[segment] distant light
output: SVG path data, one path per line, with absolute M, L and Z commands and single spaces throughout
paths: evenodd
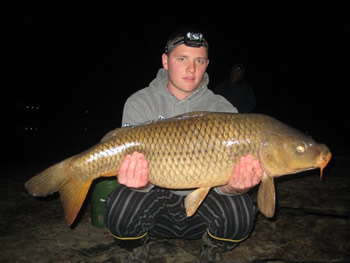
M 31 132 L 34 131 L 38 131 L 38 127 L 24 127 L 24 130 L 27 131 Z
M 25 109 L 30 110 L 39 110 L 40 108 L 40 106 L 34 106 L 29 105 L 25 106 Z

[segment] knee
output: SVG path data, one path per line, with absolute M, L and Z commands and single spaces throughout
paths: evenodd
M 250 233 L 254 226 L 257 209 L 248 195 L 243 195 L 241 196 L 231 196 L 223 199 L 226 201 L 221 202 L 221 210 L 222 212 L 217 221 L 212 223 L 209 228 L 213 236 L 226 238 L 231 240 L 238 241 L 244 240 Z
M 104 218 L 106 227 L 111 233 L 117 237 L 138 237 L 144 234 L 148 231 L 148 223 L 147 215 L 144 208 L 144 203 L 148 204 L 147 198 L 151 198 L 144 193 L 138 192 L 131 190 L 126 187 L 120 187 L 113 192 L 109 197 L 106 202 L 105 207 Z
M 116 189 L 107 199 L 105 204 L 104 213 L 104 218 L 105 224 L 108 230 L 114 235 L 118 236 L 122 236 L 123 234 L 123 229 L 127 229 L 127 222 L 124 220 L 120 220 L 121 217 L 125 216 L 123 212 L 124 210 L 125 212 L 125 207 L 121 205 L 122 203 L 120 199 L 122 198 L 120 193 L 121 189 Z

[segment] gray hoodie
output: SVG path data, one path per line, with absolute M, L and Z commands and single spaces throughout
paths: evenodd
M 209 81 L 209 77 L 206 72 L 202 81 L 196 91 L 195 91 L 183 100 L 178 99 L 167 89 L 168 81 L 168 71 L 162 68 L 158 72 L 157 76 L 149 85 L 149 86 L 134 93 L 128 98 L 124 106 L 122 125 L 124 126 L 140 124 L 145 122 L 159 119 L 172 117 L 177 115 L 194 111 L 234 112 L 234 114 L 237 110 L 230 102 L 220 95 L 215 95 L 212 91 L 207 88 Z
M 196 111 L 232 112 L 237 113 L 237 109 L 227 100 L 223 97 L 219 95 L 215 95 L 212 91 L 207 88 L 209 81 L 209 77 L 206 72 L 202 81 L 196 91 L 195 91 L 183 100 L 178 99 L 167 89 L 168 81 L 168 71 L 162 68 L 158 72 L 157 76 L 149 85 L 149 86 L 134 93 L 128 98 L 124 106 L 122 121 L 122 126 L 136 125 L 142 123 L 159 119 L 168 118 L 181 114 Z M 192 191 L 186 190 L 181 190 L 177 191 L 171 191 L 179 195 L 187 195 Z M 220 194 L 224 194 L 216 186 L 215 190 Z M 135 190 L 138 191 L 149 191 L 150 187 L 146 190 Z

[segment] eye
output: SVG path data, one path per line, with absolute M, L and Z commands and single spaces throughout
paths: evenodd
M 197 59 L 197 62 L 202 65 L 204 65 L 206 61 L 207 60 L 201 59 Z
M 296 147 L 297 152 L 302 153 L 306 152 L 305 151 L 305 146 L 301 145 L 300 145 Z
M 185 58 L 183 57 L 179 57 L 176 59 L 180 62 L 186 61 L 185 60 Z

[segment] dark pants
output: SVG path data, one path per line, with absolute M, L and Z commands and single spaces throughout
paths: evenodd
M 120 240 L 135 240 L 143 238 L 148 234 L 160 238 L 171 238 L 198 239 L 207 231 L 212 238 L 224 241 L 238 242 L 247 237 L 252 230 L 254 223 L 257 210 L 249 195 L 230 196 L 220 195 L 212 189 L 197 211 L 192 217 L 187 217 L 184 206 L 184 196 L 177 195 L 166 189 L 155 187 L 146 193 L 138 192 L 124 186 L 120 186 L 109 197 L 106 203 L 105 212 L 105 221 L 107 227 L 114 237 Z

